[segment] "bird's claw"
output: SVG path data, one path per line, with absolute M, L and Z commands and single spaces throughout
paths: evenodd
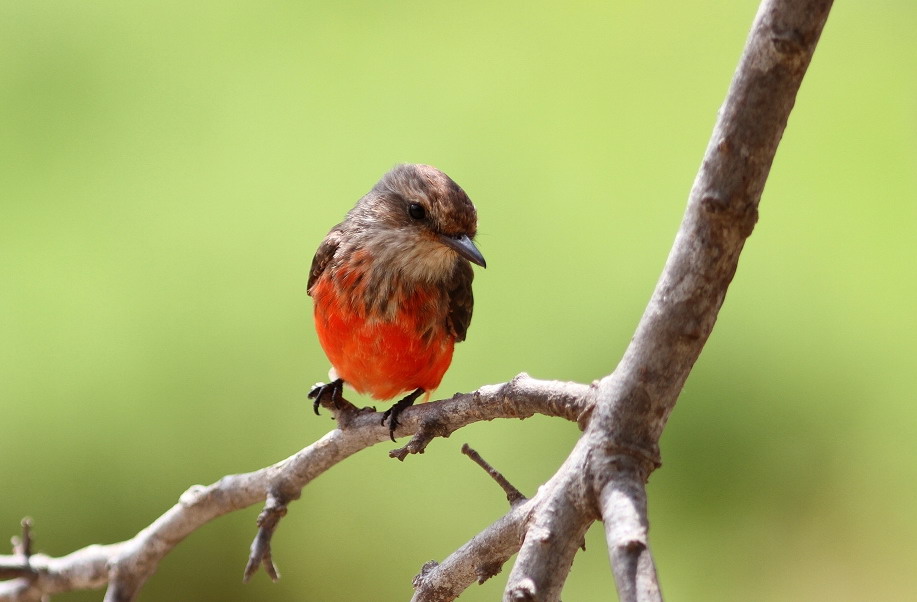
M 390 408 L 383 412 L 380 424 L 384 426 L 387 419 L 389 420 L 389 431 L 392 442 L 396 441 L 394 434 L 395 430 L 399 424 L 397 419 L 400 412 L 395 410 L 397 403 Z
M 389 432 L 391 440 L 394 442 L 396 441 L 394 433 L 399 425 L 398 416 L 407 408 L 411 406 L 420 395 L 424 393 L 423 389 L 418 388 L 416 390 L 397 402 L 391 407 L 383 413 L 381 423 L 384 427 L 387 418 L 389 422 Z
M 337 407 L 342 399 L 343 379 L 337 379 L 327 384 L 319 382 L 311 389 L 307 396 L 309 399 L 313 399 L 313 409 L 316 415 L 320 415 L 319 408 L 325 398 L 330 395 L 329 401 L 331 405 Z

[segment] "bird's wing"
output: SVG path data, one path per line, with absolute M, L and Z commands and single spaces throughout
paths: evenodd
M 447 326 L 455 338 L 456 342 L 464 341 L 472 318 L 473 306 L 472 282 L 474 277 L 473 269 L 468 261 L 463 260 L 456 262 L 455 270 L 448 293 L 449 301 L 449 310 L 447 318 Z
M 307 292 L 311 295 L 313 285 L 323 272 L 331 260 L 343 239 L 343 231 L 340 224 L 333 228 L 323 240 L 316 252 L 313 258 L 308 281 Z

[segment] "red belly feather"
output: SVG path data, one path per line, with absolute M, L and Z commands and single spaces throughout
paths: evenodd
M 319 278 L 311 291 L 315 304 L 314 320 L 320 343 L 339 376 L 357 391 L 381 400 L 391 399 L 402 393 L 421 388 L 428 392 L 437 388 L 452 359 L 454 340 L 445 330 L 444 319 L 438 322 L 443 325 L 432 336 L 424 337 L 424 330 L 430 322 L 430 312 L 437 310 L 437 304 L 433 303 L 433 291 L 416 290 L 402 301 L 394 318 L 390 320 L 368 319 L 365 313 L 354 309 L 354 299 L 349 295 L 345 298 L 328 278 Z

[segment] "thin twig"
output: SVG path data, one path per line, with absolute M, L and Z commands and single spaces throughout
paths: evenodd
M 24 517 L 20 523 L 22 531 L 20 537 L 15 537 L 12 539 L 13 549 L 13 553 L 23 556 L 27 565 L 29 559 L 32 554 L 32 538 L 31 531 L 33 523 L 31 517 Z
M 276 566 L 273 561 L 271 549 L 271 539 L 279 521 L 287 513 L 287 504 L 278 494 L 269 494 L 265 506 L 258 518 L 257 522 L 259 530 L 251 546 L 249 559 L 243 574 L 243 582 L 248 582 L 259 566 L 263 566 L 267 574 L 273 581 L 277 581 L 280 577 Z
M 482 457 L 478 452 L 465 443 L 461 449 L 462 453 L 466 455 L 486 471 L 491 478 L 502 488 L 506 495 L 511 507 L 528 499 L 498 471 L 486 461 Z

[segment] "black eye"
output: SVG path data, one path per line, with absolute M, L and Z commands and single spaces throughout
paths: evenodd
M 420 204 L 415 202 L 411 202 L 408 207 L 408 212 L 411 218 L 416 220 L 420 220 L 425 218 L 426 214 L 424 207 Z

